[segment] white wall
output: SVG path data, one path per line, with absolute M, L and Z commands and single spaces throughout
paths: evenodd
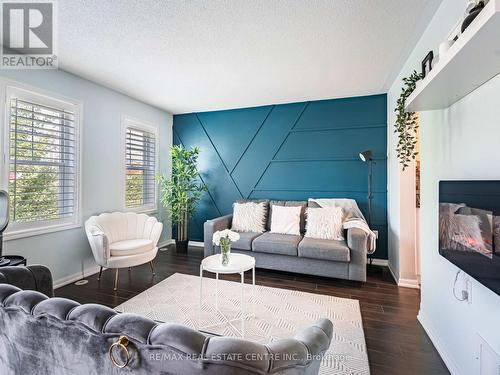
M 438 45 L 450 32 L 465 12 L 466 0 L 460 0 L 450 1 L 444 0 L 402 69 L 388 91 L 388 224 L 388 258 L 389 266 L 397 281 L 400 285 L 411 286 L 417 286 L 419 279 L 417 248 L 416 229 L 419 225 L 416 221 L 417 212 L 415 200 L 415 167 L 413 163 L 403 172 L 396 155 L 397 136 L 394 132 L 394 125 L 396 117 L 394 111 L 397 99 L 401 92 L 403 78 L 409 76 L 414 70 L 421 71 L 421 62 L 432 48 L 437 55 Z
M 500 165 L 497 161 L 500 144 L 500 76 L 498 76 L 446 110 L 421 113 L 421 187 L 420 236 L 422 296 L 419 318 L 453 374 L 473 375 L 479 373 L 477 356 L 479 347 L 477 335 L 481 336 L 500 354 L 500 297 L 477 282 L 472 281 L 472 304 L 457 301 L 453 296 L 452 289 L 457 268 L 438 254 L 438 181 L 444 179 L 500 179 Z M 401 78 L 420 66 L 420 62 L 431 48 L 437 49 L 438 44 L 446 37 L 463 13 L 466 1 L 444 0 L 441 6 L 413 52 L 392 88 L 389 96 L 390 104 L 394 104 L 394 94 L 399 90 Z M 395 165 L 391 164 L 391 171 L 395 174 Z M 389 183 L 396 185 L 395 179 Z
M 398 140 L 394 130 L 396 115 L 394 111 L 401 89 L 402 78 L 410 74 L 414 68 L 410 69 L 405 69 L 399 74 L 387 93 L 388 107 L 388 234 L 388 264 L 391 271 L 398 284 L 404 286 L 418 287 L 418 277 L 416 267 L 416 229 L 417 225 L 416 220 L 417 211 L 416 204 L 416 186 L 415 163 L 411 162 L 404 172 L 397 157 L 396 149 Z
M 99 85 L 62 71 L 49 70 L 17 71 L 1 71 L 0 76 L 83 102 L 82 145 L 81 175 L 82 183 L 82 206 L 81 213 L 84 222 L 91 215 L 107 211 L 121 210 L 123 206 L 123 198 L 120 190 L 123 176 L 123 165 L 121 125 L 121 116 L 126 115 L 159 126 L 160 142 L 160 163 L 159 168 L 161 173 L 169 173 L 170 169 L 168 150 L 172 142 L 172 115 L 166 112 Z M 84 227 L 14 240 L 5 241 L 4 254 L 17 254 L 25 256 L 30 264 L 44 264 L 50 268 L 56 281 L 73 279 L 95 265 L 83 228 Z M 165 225 L 160 242 L 171 238 L 171 228 L 164 211 L 160 210 L 158 215 Z

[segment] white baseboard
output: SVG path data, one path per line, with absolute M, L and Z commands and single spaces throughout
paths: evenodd
M 416 289 L 420 289 L 420 283 L 418 278 L 414 279 L 407 279 L 396 277 L 396 274 L 391 263 L 388 263 L 388 267 L 391 274 L 398 286 L 408 288 Z
M 80 272 L 70 275 L 63 277 L 53 281 L 53 288 L 56 289 L 92 275 L 98 273 L 100 268 L 98 265 L 96 265 L 86 269 L 82 272 Z M 172 239 L 163 241 L 157 245 L 159 249 L 160 248 L 176 242 Z M 103 268 L 104 271 L 107 268 Z
M 373 265 L 382 266 L 388 266 L 388 260 L 384 259 L 379 259 L 374 258 L 372 259 L 372 263 Z M 367 263 L 369 264 L 370 261 L 368 259 Z
M 398 286 L 403 287 L 416 289 L 420 289 L 420 285 L 418 279 L 406 279 L 400 278 L 398 282 L 397 281 Z
M 159 243 L 157 244 L 159 245 L 157 245 L 159 249 L 161 248 L 175 243 L 175 240 L 173 239 L 169 239 L 164 241 L 163 241 Z
M 86 269 L 81 272 L 75 273 L 71 275 L 66 276 L 53 281 L 53 288 L 56 289 L 66 285 L 87 277 L 94 274 L 98 273 L 100 268 L 98 265 L 96 265 Z
M 189 241 L 189 246 L 198 247 L 204 247 L 204 242 L 198 241 Z
M 450 354 L 449 354 L 444 345 L 437 335 L 433 325 L 428 318 L 426 318 L 425 314 L 420 310 L 417 318 L 420 323 L 431 340 L 439 354 L 443 360 L 449 371 L 453 375 L 462 375 L 457 365 Z

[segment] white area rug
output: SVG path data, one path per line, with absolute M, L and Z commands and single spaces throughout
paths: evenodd
M 357 300 L 262 286 L 256 286 L 254 299 L 252 292 L 252 285 L 245 284 L 245 306 L 250 314 L 255 306 L 255 315 L 245 316 L 245 339 L 265 343 L 279 339 L 292 337 L 298 332 L 321 318 L 328 318 L 333 322 L 334 336 L 319 374 L 366 375 L 370 373 L 359 304 Z M 117 311 L 135 313 L 157 321 L 179 323 L 195 329 L 220 335 L 235 337 L 241 337 L 241 283 L 219 280 L 218 289 L 218 310 L 215 305 L 215 279 L 203 278 L 203 294 L 201 315 L 199 305 L 199 296 L 200 286 L 199 277 L 177 273 L 115 308 Z

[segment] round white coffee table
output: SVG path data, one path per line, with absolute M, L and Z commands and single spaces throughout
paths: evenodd
M 215 304 L 217 310 L 218 308 L 218 284 L 219 274 L 235 274 L 237 273 L 241 275 L 241 306 L 242 328 L 242 336 L 244 337 L 245 326 L 244 325 L 245 320 L 244 287 L 245 289 L 244 275 L 245 271 L 252 269 L 252 291 L 254 299 L 255 297 L 255 258 L 242 254 L 232 253 L 234 254 L 230 254 L 230 259 L 227 265 L 222 265 L 221 254 L 212 255 L 203 259 L 200 266 L 200 297 L 199 301 L 200 315 L 201 317 L 202 303 L 203 279 L 203 271 L 207 271 L 216 274 L 216 297 Z

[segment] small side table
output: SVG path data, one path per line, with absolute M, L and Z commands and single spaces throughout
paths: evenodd
M 215 273 L 216 277 L 216 301 L 215 299 L 216 309 L 218 309 L 218 284 L 219 274 L 233 274 L 237 273 L 241 275 L 241 305 L 242 327 L 242 338 L 245 334 L 245 320 L 244 287 L 245 289 L 244 275 L 245 271 L 252 270 L 252 291 L 254 299 L 255 297 L 255 258 L 242 254 L 231 254 L 230 257 L 229 264 L 225 266 L 222 265 L 220 253 L 215 255 L 209 256 L 203 259 L 200 266 L 200 298 L 199 302 L 200 320 L 201 321 L 202 300 L 203 284 L 203 271 Z
M 27 265 L 27 261 L 24 257 L 16 255 L 5 255 L 2 257 L 11 261 L 9 263 L 4 265 L 3 267 L 8 266 L 18 266 L 22 265 L 25 266 Z

